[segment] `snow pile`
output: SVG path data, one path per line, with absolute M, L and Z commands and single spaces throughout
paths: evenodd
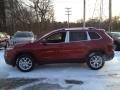
M 5 68 L 6 64 L 5 66 L 4 55 L 4 51 L 2 49 L 0 52 L 0 78 L 6 78 L 8 76 L 8 72 Z

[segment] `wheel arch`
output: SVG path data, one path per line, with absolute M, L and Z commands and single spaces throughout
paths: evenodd
M 105 51 L 100 49 L 92 49 L 94 50 L 90 50 L 87 54 L 85 59 L 88 60 L 88 59 L 90 55 L 90 54 L 95 53 L 99 53 L 104 55 L 105 53 Z
M 15 65 L 16 63 L 17 57 L 23 55 L 27 55 L 31 56 L 34 60 L 32 61 L 36 62 L 36 58 L 35 57 L 32 53 L 28 52 L 20 52 L 16 54 L 15 57 Z

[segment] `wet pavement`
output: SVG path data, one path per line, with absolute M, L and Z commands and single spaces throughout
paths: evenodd
M 0 79 L 0 90 L 68 90 L 72 87 L 72 83 L 74 85 L 75 84 L 80 85 L 84 83 L 82 81 L 74 80 L 66 80 L 64 81 L 67 85 L 68 83 L 68 86 L 64 87 L 61 85 L 57 83 L 55 84 L 56 83 L 51 83 L 45 82 L 43 81 L 47 79 L 46 78 L 36 79 L 31 79 L 17 78 L 10 78 L 6 79 Z
M 8 79 L 0 79 L 0 90 L 8 90 L 20 87 L 20 86 L 24 86 L 24 85 L 38 81 L 38 79 L 19 79 L 15 78 L 12 78 Z

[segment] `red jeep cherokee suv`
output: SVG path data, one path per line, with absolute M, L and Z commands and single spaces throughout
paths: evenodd
M 111 60 L 112 59 L 114 55 L 113 50 L 113 41 L 111 37 L 108 37 L 110 36 L 106 34 L 105 30 L 101 29 L 89 28 L 65 28 L 61 29 L 55 30 L 45 35 L 38 40 L 32 43 L 23 44 L 17 45 L 12 48 L 10 48 L 5 51 L 5 55 L 4 55 L 6 63 L 11 65 L 13 66 L 17 66 L 18 69 L 24 72 L 28 72 L 28 71 L 32 70 L 35 64 L 40 64 L 59 63 L 73 63 L 86 62 L 89 67 L 94 70 L 97 70 L 103 67 L 105 61 Z

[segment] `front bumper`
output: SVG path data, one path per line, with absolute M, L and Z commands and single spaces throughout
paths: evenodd
M 6 64 L 8 64 L 14 66 L 15 66 L 15 61 L 13 55 L 13 53 L 9 53 L 6 51 L 5 50 L 4 57 Z
M 15 66 L 12 61 L 13 60 L 9 60 L 5 58 L 5 60 L 6 64 L 10 65 Z

